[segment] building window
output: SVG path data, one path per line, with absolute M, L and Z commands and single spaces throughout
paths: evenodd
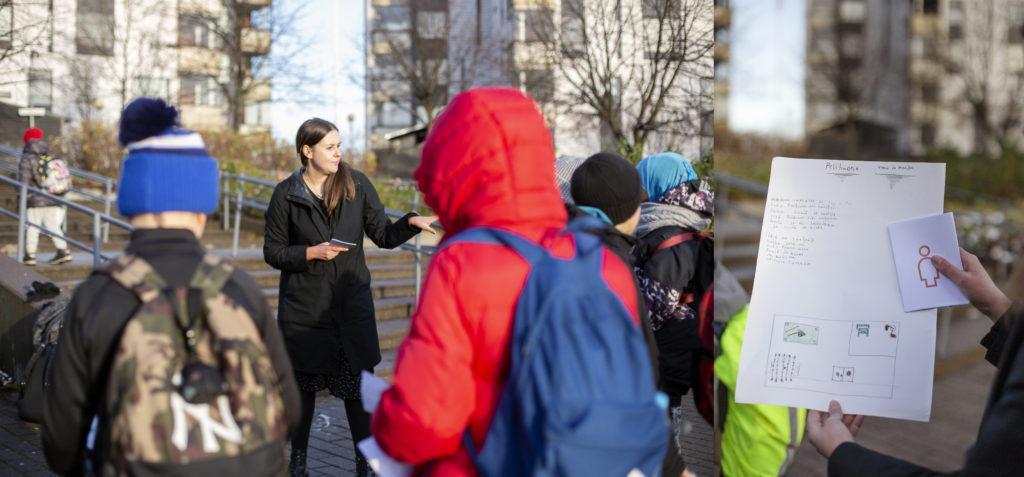
M 181 105 L 217 106 L 223 104 L 221 88 L 214 77 L 201 75 L 185 75 L 180 78 L 179 96 L 178 100 Z
M 246 103 L 244 115 L 244 123 L 253 126 L 267 126 L 271 124 L 271 102 L 256 102 L 247 104 Z
M 199 16 L 183 16 L 179 18 L 178 41 L 179 46 L 193 46 L 214 49 L 218 47 L 217 37 L 211 27 L 216 20 L 212 18 L 208 18 Z
M 528 9 L 526 10 L 520 10 L 518 16 L 519 22 L 520 40 L 526 42 L 537 42 L 552 38 L 554 30 L 554 21 L 552 17 L 552 12 L 548 9 Z
M 866 3 L 862 0 L 843 0 L 839 7 L 839 14 L 840 18 L 843 22 L 854 23 L 860 23 L 864 21 L 866 16 Z
M 410 15 L 408 7 L 401 5 L 374 6 L 377 16 L 376 28 L 380 30 L 391 31 L 397 31 L 408 30 L 410 27 Z
M 51 106 L 52 102 L 52 71 L 45 69 L 31 69 L 29 72 L 29 94 L 28 107 L 40 107 L 47 108 Z
M 863 45 L 862 36 L 858 34 L 846 34 L 841 37 L 841 54 L 847 58 L 861 58 L 863 54 Z
M 920 126 L 920 135 L 921 145 L 925 148 L 930 148 L 934 147 L 936 138 L 936 129 L 934 125 L 929 123 L 925 123 Z
M 378 103 L 377 109 L 378 115 L 377 122 L 379 127 L 398 128 L 410 126 L 412 122 L 411 115 L 407 109 L 403 108 L 396 103 L 390 102 Z
M 651 19 L 674 18 L 678 16 L 681 11 L 681 6 L 679 0 L 642 0 L 642 14 L 644 19 Z
M 548 103 L 553 100 L 555 91 L 553 73 L 549 70 L 524 70 L 519 72 L 518 78 L 518 87 L 523 90 L 534 99 L 537 103 Z
M 76 27 L 76 50 L 79 54 L 112 56 L 114 47 L 114 30 L 115 26 L 114 13 L 114 0 L 78 0 L 77 4 Z
M 923 0 L 922 9 L 922 13 L 929 15 L 937 15 L 939 12 L 939 0 Z
M 422 11 L 417 14 L 417 34 L 420 38 L 429 39 L 442 39 L 446 38 L 448 29 L 447 24 L 447 14 L 443 11 Z
M 572 58 L 576 58 L 581 57 L 585 49 L 585 13 L 583 5 L 579 0 L 562 1 L 561 14 L 561 32 L 562 48 L 565 55 Z
M 939 96 L 939 85 L 933 80 L 927 80 L 922 82 L 920 87 L 921 91 L 921 101 L 927 104 L 933 104 L 938 102 Z
M 139 76 L 134 79 L 134 86 L 133 95 L 137 97 L 142 97 L 140 96 L 163 98 L 161 99 L 170 100 L 170 80 L 166 78 L 150 77 Z
M 1008 42 L 1013 43 L 1024 43 L 1024 4 L 1014 2 L 1010 4 L 1007 11 L 1008 19 Z
M 13 27 L 14 23 L 13 10 L 13 2 L 2 2 L 0 5 L 0 49 L 9 49 L 12 47 L 13 39 Z
M 949 12 L 948 16 L 949 20 L 949 39 L 954 41 L 963 39 L 964 19 L 964 5 L 962 0 L 952 0 L 949 4 Z

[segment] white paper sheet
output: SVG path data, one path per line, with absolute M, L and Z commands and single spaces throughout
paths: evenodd
M 969 300 L 951 280 L 941 275 L 931 262 L 931 256 L 940 256 L 962 270 L 963 266 L 961 261 L 953 213 L 932 216 L 893 223 L 888 228 L 904 311 L 911 311 L 948 306 L 968 304 Z
M 371 437 L 358 442 L 358 446 L 360 450 L 366 458 L 371 469 L 380 477 L 407 477 L 412 474 L 413 468 L 411 465 L 393 459 L 380 448 L 375 438 Z
M 839 401 L 847 413 L 925 420 L 930 418 L 937 313 L 934 309 L 908 313 L 903 312 L 887 231 L 890 222 L 942 213 L 945 165 L 939 164 L 865 162 L 776 158 L 773 162 L 755 278 L 741 358 L 736 397 L 736 402 L 780 405 L 826 410 L 831 399 Z
M 362 402 L 365 411 L 371 414 L 374 412 L 379 402 L 381 394 L 391 386 L 382 379 L 363 370 L 361 374 L 360 390 Z

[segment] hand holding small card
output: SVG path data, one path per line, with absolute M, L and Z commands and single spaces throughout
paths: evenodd
M 904 311 L 908 312 L 932 308 L 965 304 L 969 303 L 968 299 L 952 281 L 938 272 L 930 258 L 934 256 L 940 256 L 962 270 L 963 266 L 960 256 L 953 213 L 937 215 L 893 223 L 888 226 L 890 239 Z

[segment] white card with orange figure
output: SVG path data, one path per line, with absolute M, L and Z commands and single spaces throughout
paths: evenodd
M 931 257 L 940 256 L 962 270 L 963 266 L 961 261 L 953 214 L 947 213 L 892 223 L 888 227 L 893 259 L 895 264 L 904 312 L 949 306 L 968 304 L 969 300 L 951 280 L 938 272 L 932 263 Z

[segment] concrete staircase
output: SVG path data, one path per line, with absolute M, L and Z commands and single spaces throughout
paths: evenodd
M 367 240 L 364 244 L 364 250 L 371 275 L 382 361 L 375 374 L 390 378 L 394 364 L 395 349 L 407 335 L 411 314 L 415 305 L 415 254 L 408 251 L 379 249 Z M 245 218 L 240 235 L 239 254 L 232 260 L 252 276 L 260 286 L 271 307 L 276 311 L 278 300 L 278 287 L 280 272 L 270 267 L 262 260 L 262 219 Z M 73 262 L 55 266 L 45 264 L 55 251 L 49 237 L 41 235 L 36 270 L 69 293 L 92 272 L 92 254 L 72 248 Z M 202 241 L 212 253 L 231 258 L 232 232 L 223 230 L 220 220 L 210 219 Z M 92 219 L 85 214 L 70 211 L 66 227 L 71 237 L 89 244 L 92 240 Z M 17 221 L 6 217 L 0 217 L 0 245 L 8 255 L 14 257 L 17 240 Z M 129 233 L 112 225 L 108 242 L 103 247 L 104 253 L 113 256 L 120 254 L 129 240 Z M 0 207 L 17 212 L 17 197 L 12 188 L 0 186 Z M 425 256 L 423 266 L 425 272 L 429 257 Z M 91 207 L 96 204 L 82 203 Z

